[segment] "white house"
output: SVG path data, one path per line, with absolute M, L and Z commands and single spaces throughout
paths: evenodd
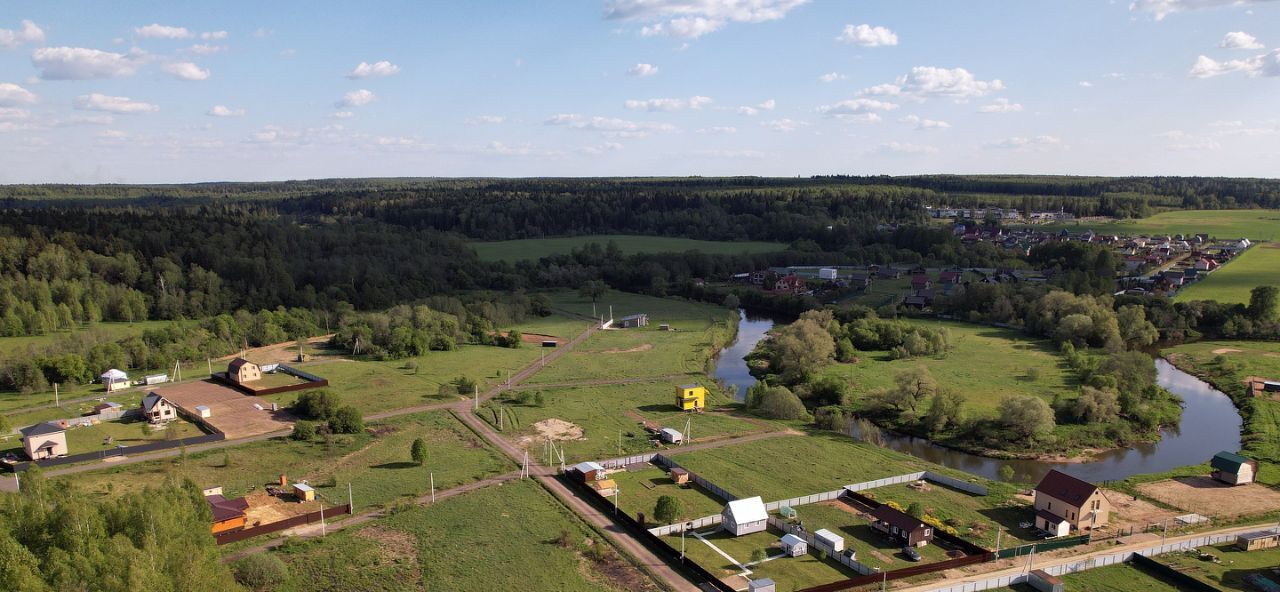
M 844 550 L 844 541 L 842 537 L 826 529 L 820 529 L 814 533 L 815 542 L 820 546 L 823 545 L 830 547 L 832 552 L 840 552 Z
M 143 397 L 141 404 L 143 415 L 147 418 L 150 423 L 156 424 L 171 421 L 177 417 L 177 411 L 174 405 L 157 392 L 150 392 Z
M 750 498 L 735 500 L 728 503 L 722 511 L 722 528 L 735 536 L 740 536 L 757 532 L 766 531 L 768 515 L 761 497 L 757 496 Z
M 807 554 L 807 543 L 804 539 L 793 534 L 787 534 L 780 538 L 781 549 L 785 555 L 792 557 L 802 556 Z

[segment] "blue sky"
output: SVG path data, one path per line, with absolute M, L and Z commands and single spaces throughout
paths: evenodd
M 554 2 L 247 2 L 197 3 L 0 0 L 0 182 L 170 182 L 375 176 L 805 175 L 818 174 L 1017 173 L 1275 176 L 1280 151 L 1280 0 L 867 1 L 837 0 L 561 0 Z

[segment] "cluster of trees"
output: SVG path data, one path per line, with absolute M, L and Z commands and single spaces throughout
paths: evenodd
M 311 422 L 318 422 L 325 432 L 338 434 L 352 434 L 364 431 L 363 417 L 358 408 L 350 405 L 341 405 L 337 396 L 330 391 L 322 389 L 304 392 L 292 404 L 291 409 L 296 415 Z M 299 431 L 299 427 L 305 422 L 298 422 L 295 426 L 293 435 L 296 439 L 309 440 L 319 431 L 313 423 L 308 423 Z
M 207 529 L 192 526 L 210 524 L 211 514 L 199 488 L 189 481 L 178 484 L 173 482 L 109 500 L 87 495 L 68 483 L 50 484 L 34 469 L 23 474 L 21 494 L 4 495 L 0 503 L 0 589 L 18 592 L 43 592 L 92 589 L 104 592 L 168 591 L 219 592 L 241 590 L 229 568 L 225 566 Z
M 424 355 L 429 351 L 446 351 L 455 349 L 460 342 L 514 348 L 519 347 L 522 341 L 520 332 L 512 330 L 504 334 L 495 330 L 497 326 L 519 323 L 530 315 L 545 316 L 550 314 L 550 303 L 544 294 L 530 295 L 519 292 L 510 294 L 482 293 L 468 295 L 465 299 L 435 295 L 417 306 L 399 305 L 382 312 L 356 313 L 345 315 L 331 340 L 332 344 L 347 350 L 385 359 L 399 359 Z

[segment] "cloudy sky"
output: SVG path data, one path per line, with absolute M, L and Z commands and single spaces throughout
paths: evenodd
M 168 182 L 366 176 L 492 176 L 908 174 L 933 172 L 1277 176 L 1280 160 L 1280 0 L 987 0 L 975 2 L 892 0 L 634 0 L 323 2 L 0 1 L 0 182 Z

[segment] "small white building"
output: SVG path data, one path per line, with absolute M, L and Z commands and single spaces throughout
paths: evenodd
M 169 381 L 168 375 L 164 374 L 157 374 L 155 375 L 148 375 L 144 377 L 144 383 L 149 386 L 164 383 Z
M 756 497 L 741 499 L 729 502 L 722 511 L 722 529 L 736 536 L 766 531 L 768 515 L 761 497 Z
M 124 372 L 118 369 L 110 369 L 100 375 L 100 381 L 105 387 L 108 392 L 112 392 L 121 389 L 129 387 L 128 375 Z
M 819 278 L 823 280 L 836 280 L 838 276 L 838 270 L 835 268 L 819 268 Z
M 211 417 L 211 411 L 209 407 L 205 405 L 198 405 L 194 407 L 196 415 L 200 418 L 207 418 Z
M 660 431 L 660 436 L 663 441 L 668 443 L 677 444 L 683 443 L 684 437 L 681 432 L 672 428 L 662 428 Z
M 748 584 L 748 592 L 776 592 L 776 584 L 772 579 L 764 578 L 762 579 L 750 580 Z
M 814 533 L 815 543 L 819 545 L 824 545 L 829 546 L 832 552 L 840 552 L 844 550 L 844 541 L 842 537 L 826 529 L 820 529 Z
M 792 557 L 802 556 L 807 554 L 807 543 L 804 539 L 793 534 L 787 534 L 780 538 L 781 549 L 785 555 Z

